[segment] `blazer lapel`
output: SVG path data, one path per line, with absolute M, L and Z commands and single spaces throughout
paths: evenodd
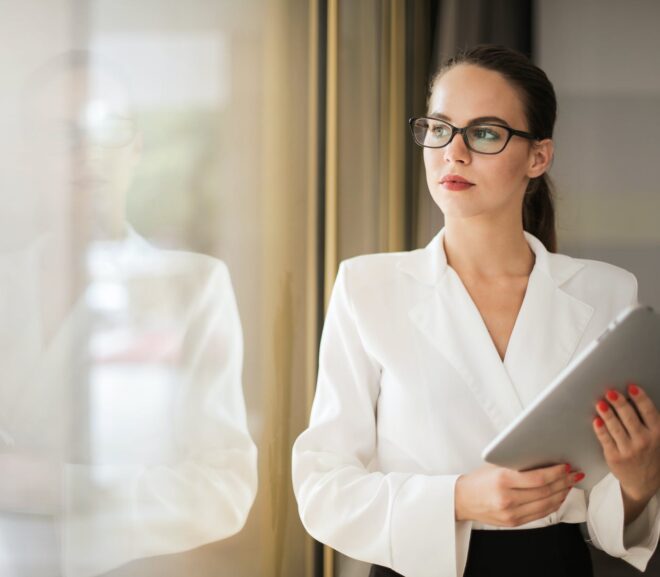
M 536 257 L 536 262 L 529 280 L 526 295 L 510 340 L 504 362 L 504 366 L 516 388 L 524 406 L 529 404 L 572 359 L 594 311 L 592 306 L 579 300 L 562 290 L 561 285 L 583 268 L 584 264 L 565 255 L 549 253 L 540 240 L 528 233 L 524 233 Z
M 440 354 L 448 360 L 499 431 L 506 427 L 570 359 L 593 312 L 593 308 L 563 292 L 558 286 L 576 273 L 583 265 L 569 257 L 549 254 L 538 239 L 526 233 L 526 238 L 537 257 L 524 300 L 509 342 L 505 358 L 502 362 L 478 310 L 455 271 L 447 265 L 443 244 L 444 228 L 426 248 L 404 256 L 398 265 L 400 269 L 432 289 L 409 310 L 409 318 Z

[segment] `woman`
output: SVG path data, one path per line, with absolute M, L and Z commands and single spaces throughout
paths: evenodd
M 357 257 L 341 264 L 329 308 L 321 345 L 318 384 L 309 427 L 296 441 L 293 451 L 293 482 L 303 524 L 315 538 L 352 557 L 373 563 L 371 576 L 551 575 L 583 577 L 592 573 L 588 551 L 578 526 L 585 521 L 593 544 L 643 570 L 657 545 L 659 531 L 658 492 L 660 485 L 660 416 L 641 387 L 629 389 L 631 401 L 611 390 L 594 408 L 594 431 L 602 445 L 611 473 L 587 493 L 578 487 L 583 475 L 566 463 L 521 473 L 485 464 L 480 460 L 481 449 L 539 394 L 560 370 L 605 328 L 620 311 L 637 300 L 637 282 L 632 274 L 608 264 L 555 254 L 554 216 L 546 173 L 553 158 L 552 134 L 556 112 L 555 93 L 545 74 L 522 55 L 502 47 L 479 46 L 450 60 L 432 80 L 427 118 L 410 120 L 415 140 L 423 146 L 428 188 L 445 217 L 445 226 L 426 248 L 410 252 Z

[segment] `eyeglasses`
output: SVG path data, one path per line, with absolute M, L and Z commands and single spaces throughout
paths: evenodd
M 131 143 L 137 134 L 137 125 L 131 118 L 118 118 L 105 119 L 101 122 L 85 123 L 80 123 L 73 121 L 52 122 L 38 127 L 39 133 L 35 126 L 35 136 L 48 147 L 63 146 L 71 149 L 75 149 L 85 146 L 91 145 L 109 149 L 116 149 L 124 147 Z
M 129 144 L 134 138 L 136 134 L 136 126 L 134 121 L 128 118 L 120 117 L 112 117 L 82 124 L 78 124 L 66 126 L 69 142 L 78 144 L 82 143 L 94 145 L 104 148 L 121 148 Z
M 487 123 L 473 124 L 462 128 L 458 128 L 445 121 L 433 118 L 423 117 L 409 118 L 409 124 L 415 143 L 422 147 L 435 148 L 441 148 L 447 146 L 452 140 L 456 134 L 461 134 L 468 149 L 481 154 L 498 154 L 505 148 L 511 138 L 515 135 L 531 140 L 539 139 L 530 133 L 513 129 L 504 125 Z

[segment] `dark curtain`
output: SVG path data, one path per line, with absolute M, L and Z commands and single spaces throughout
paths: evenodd
M 424 80 L 417 76 L 415 86 L 411 90 L 414 96 L 411 102 L 411 116 L 425 113 L 428 82 L 442 62 L 460 50 L 481 43 L 491 43 L 502 44 L 523 52 L 533 58 L 533 0 L 438 0 L 430 2 L 421 2 L 426 8 L 429 52 L 425 61 L 427 68 Z M 409 187 L 410 191 L 410 212 L 413 216 L 410 227 L 410 248 L 424 246 L 443 225 L 444 221 L 441 213 L 430 197 L 425 180 L 421 151 L 412 149 L 410 155 Z M 417 42 L 417 51 L 424 45 Z

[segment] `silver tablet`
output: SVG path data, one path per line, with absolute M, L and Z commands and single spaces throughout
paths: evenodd
M 605 332 L 582 351 L 556 378 L 538 398 L 484 449 L 482 457 L 486 462 L 518 470 L 526 470 L 558 463 L 570 463 L 574 469 L 583 471 L 587 476 L 577 487 L 589 490 L 608 473 L 602 450 L 593 430 L 592 422 L 596 414 L 595 405 L 611 387 L 626 393 L 628 383 L 634 382 L 643 388 L 660 408 L 660 315 L 650 307 L 639 305 L 625 310 L 611 323 Z

